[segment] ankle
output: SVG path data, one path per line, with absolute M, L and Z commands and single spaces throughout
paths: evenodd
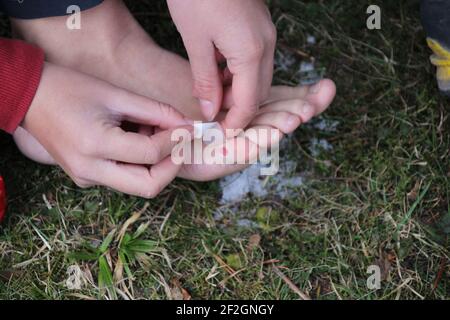
M 115 50 L 128 35 L 138 29 L 139 25 L 123 3 L 117 0 L 103 2 L 101 5 L 82 12 L 81 19 L 81 29 L 71 30 L 66 25 L 68 17 L 52 17 L 40 19 L 25 20 L 21 19 L 11 19 L 14 37 L 19 38 L 36 45 L 42 48 L 46 53 L 48 59 L 64 65 L 75 60 L 82 59 L 88 57 L 93 58 L 97 57 L 107 60 L 111 58 Z

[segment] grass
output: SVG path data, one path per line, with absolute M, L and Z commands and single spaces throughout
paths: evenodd
M 7 181 L 10 197 L 8 219 L 0 229 L 0 299 L 144 298 L 149 299 L 186 298 L 199 299 L 297 299 L 301 293 L 316 299 L 447 299 L 450 295 L 450 206 L 450 142 L 449 103 L 437 91 L 419 18 L 418 1 L 374 1 L 382 7 L 382 30 L 369 31 L 365 26 L 367 1 L 323 1 L 271 0 L 270 6 L 279 31 L 280 50 L 293 53 L 298 61 L 313 55 L 338 86 L 338 97 L 324 118 L 340 122 L 335 133 L 306 126 L 295 134 L 290 156 L 299 162 L 299 170 L 309 173 L 304 186 L 299 188 L 296 196 L 282 201 L 276 198 L 257 199 L 250 197 L 239 204 L 239 215 L 253 220 L 259 228 L 237 227 L 234 215 L 227 215 L 219 222 L 212 217 L 221 195 L 217 182 L 203 184 L 177 181 L 151 202 L 101 189 L 80 190 L 58 169 L 34 164 L 20 155 L 9 137 L 2 135 L 0 141 L 2 152 L 0 171 Z M 170 20 L 163 1 L 130 2 L 130 7 L 144 27 L 165 47 L 182 53 L 181 42 Z M 369 290 L 366 285 L 369 265 L 380 265 L 383 279 L 380 290 Z M 334 149 L 314 156 L 309 152 L 309 144 L 312 137 L 328 139 Z M 298 80 L 291 71 L 277 70 L 276 83 L 296 85 Z M 72 290 L 67 287 L 68 272 L 80 282 L 80 289 Z M 314 34 L 319 42 L 314 46 L 305 45 L 306 34 Z

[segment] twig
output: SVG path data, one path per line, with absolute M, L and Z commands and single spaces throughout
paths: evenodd
M 441 260 L 440 266 L 436 277 L 433 285 L 433 289 L 432 292 L 434 293 L 438 287 L 441 280 L 445 271 L 445 270 L 447 263 L 447 258 L 445 257 L 444 256 Z
M 307 294 L 303 292 L 286 276 L 277 266 L 273 265 L 272 264 L 272 268 L 275 273 L 289 286 L 289 288 L 297 294 L 298 294 L 301 299 L 304 300 L 311 300 L 311 298 Z

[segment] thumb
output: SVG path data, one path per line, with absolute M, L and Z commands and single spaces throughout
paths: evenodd
M 216 52 L 213 43 L 209 43 L 187 49 L 192 69 L 194 84 L 194 96 L 198 98 L 203 114 L 208 121 L 213 121 L 219 111 L 222 101 L 222 83 L 216 58 Z

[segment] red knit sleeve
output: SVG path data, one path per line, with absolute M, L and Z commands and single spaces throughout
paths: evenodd
M 0 175 L 0 224 L 3 220 L 5 215 L 6 209 L 6 205 L 7 201 L 6 196 L 6 191 L 3 179 Z
M 20 124 L 25 116 L 37 90 L 40 81 L 44 60 L 44 54 L 42 50 L 38 48 L 21 41 L 5 39 L 0 39 L 0 129 L 8 132 L 13 133 Z

